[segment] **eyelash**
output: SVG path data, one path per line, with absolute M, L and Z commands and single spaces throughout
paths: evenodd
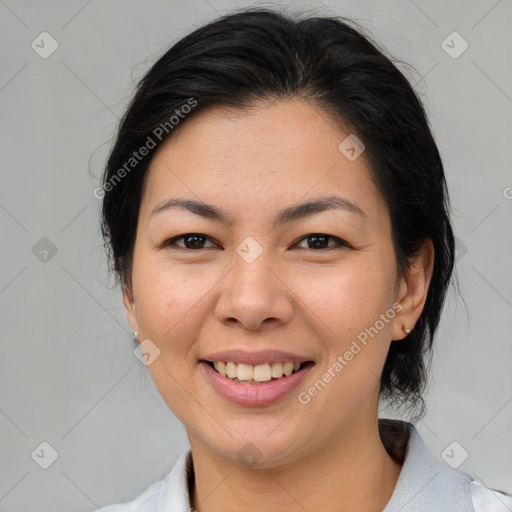
M 210 239 L 209 237 L 203 234 L 199 233 L 188 233 L 172 238 L 164 242 L 163 247 L 178 247 L 185 250 L 193 251 L 207 249 L 211 248 L 211 247 L 196 249 L 190 249 L 186 247 L 176 245 L 175 243 L 177 240 L 184 239 L 191 237 L 195 237 L 199 238 Z M 330 239 L 334 240 L 338 244 L 339 248 L 343 247 L 352 248 L 352 247 L 349 243 L 338 237 L 332 235 L 328 235 L 323 233 L 311 233 L 299 239 L 294 245 L 295 245 L 309 238 L 318 237 Z M 331 250 L 337 247 L 333 246 L 319 249 L 301 248 L 304 249 L 309 250 L 317 252 L 320 251 Z

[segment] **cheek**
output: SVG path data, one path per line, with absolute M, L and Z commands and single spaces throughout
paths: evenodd
M 318 275 L 308 274 L 307 280 L 299 279 L 296 284 L 297 295 L 303 298 L 309 308 L 321 321 L 327 335 L 332 339 L 336 336 L 341 340 L 345 340 L 349 337 L 355 337 L 360 332 L 371 325 L 392 306 L 394 295 L 394 273 L 388 269 L 394 268 L 386 261 L 379 262 L 378 258 L 366 257 L 352 263 L 327 270 Z
M 155 385 L 167 405 L 181 420 L 186 422 L 186 415 L 189 393 L 195 394 L 190 368 L 196 363 L 195 343 L 202 323 L 199 317 L 204 314 L 204 303 L 201 299 L 209 288 L 203 289 L 196 280 L 183 273 L 148 258 L 144 261 L 141 257 L 139 261 L 139 272 L 134 285 L 136 296 L 136 308 L 139 327 L 144 338 L 151 340 L 159 349 L 159 356 L 148 366 L 148 370 Z M 188 393 L 183 392 L 186 387 Z
M 317 323 L 322 331 L 319 335 L 324 341 L 327 357 L 325 368 L 328 391 L 320 399 L 336 418 L 362 403 L 372 393 L 378 392 L 379 379 L 387 354 L 391 337 L 392 320 L 396 314 L 393 308 L 395 274 L 393 270 L 393 259 L 381 254 L 367 254 L 341 269 L 331 272 L 329 280 L 319 280 L 310 287 L 304 288 L 310 306 L 321 321 Z
M 156 343 L 165 346 L 177 346 L 169 342 L 174 339 L 178 343 L 187 339 L 184 329 L 191 323 L 190 318 L 197 314 L 200 298 L 204 296 L 206 283 L 202 283 L 197 279 L 188 277 L 176 269 L 148 259 L 144 261 L 141 257 L 137 278 L 134 282 L 134 288 L 136 300 L 136 310 L 140 328 L 146 337 L 154 339 Z

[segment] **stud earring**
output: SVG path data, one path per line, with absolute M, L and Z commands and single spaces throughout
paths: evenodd
M 411 330 L 407 329 L 404 325 L 402 328 L 405 334 L 408 335 L 411 333 Z
M 134 339 L 137 339 L 138 337 L 138 331 L 133 331 L 133 335 Z

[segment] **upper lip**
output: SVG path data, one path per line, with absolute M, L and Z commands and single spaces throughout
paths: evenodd
M 282 362 L 298 362 L 303 363 L 307 361 L 312 361 L 312 359 L 299 354 L 277 350 L 268 350 L 254 351 L 250 352 L 245 350 L 237 350 L 233 349 L 229 350 L 220 351 L 208 354 L 200 359 L 203 360 L 212 362 L 221 361 L 231 361 L 237 363 L 256 365 L 267 363 Z

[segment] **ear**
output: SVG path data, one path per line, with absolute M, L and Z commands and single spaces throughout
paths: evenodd
M 407 275 L 401 279 L 398 287 L 397 302 L 403 307 L 396 316 L 393 323 L 392 336 L 392 340 L 401 340 L 407 336 L 403 329 L 405 328 L 412 331 L 422 311 L 427 297 L 430 281 L 432 276 L 434 259 L 434 248 L 431 240 L 427 238 L 424 242 L 417 256 L 411 261 Z
M 136 316 L 135 299 L 134 301 L 133 293 L 126 284 L 123 288 L 123 302 L 127 316 L 128 320 L 133 331 L 138 331 L 138 324 Z

